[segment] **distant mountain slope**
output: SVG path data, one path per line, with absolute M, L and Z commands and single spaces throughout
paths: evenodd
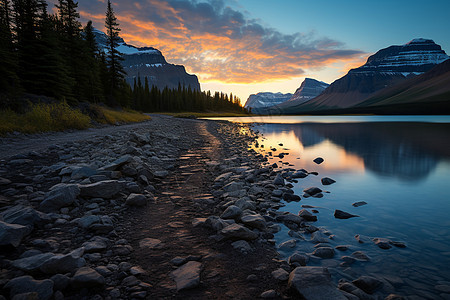
M 291 102 L 295 101 L 296 104 L 300 104 L 306 102 L 319 95 L 330 85 L 327 83 L 310 78 L 305 78 L 300 87 L 296 90 L 294 94 L 288 101 Z
M 256 94 L 251 94 L 247 100 L 244 106 L 246 108 L 259 109 L 277 105 L 286 101 L 290 99 L 294 95 L 290 93 L 285 94 L 281 93 L 261 92 Z
M 450 103 L 450 60 L 447 60 L 436 66 L 429 71 L 423 74 L 405 81 L 397 85 L 382 90 L 378 92 L 373 96 L 358 105 L 358 107 L 391 105 L 419 103 L 446 102 Z
M 186 87 L 190 86 L 191 89 L 200 90 L 200 85 L 196 75 L 192 75 L 187 73 L 184 66 L 167 63 L 164 57 L 160 51 L 152 47 L 137 47 L 126 44 L 122 38 L 120 44 L 117 50 L 124 54 L 124 60 L 122 64 L 127 75 L 125 80 L 132 85 L 135 78 L 140 77 L 143 85 L 144 83 L 144 78 L 148 77 L 150 88 L 153 84 L 160 89 L 169 88 L 177 88 L 179 84 Z M 96 29 L 95 28 L 94 32 L 99 48 L 105 51 L 107 47 L 106 42 L 106 35 L 102 32 Z
M 431 39 L 415 39 L 404 45 L 398 46 L 392 46 L 380 50 L 376 53 L 368 58 L 367 62 L 362 66 L 358 68 L 350 70 L 348 74 L 332 83 L 321 95 L 303 104 L 295 103 L 287 103 L 280 107 L 280 113 L 299 113 L 311 111 L 347 108 L 357 105 L 372 96 L 377 92 L 387 87 L 393 86 L 407 79 L 423 73 L 449 58 L 439 45 L 435 44 Z

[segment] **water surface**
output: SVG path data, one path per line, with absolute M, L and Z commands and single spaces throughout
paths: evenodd
M 304 198 L 299 202 L 285 203 L 281 210 L 297 214 L 302 205 L 316 205 L 318 221 L 313 224 L 328 231 L 335 236 L 330 245 L 350 245 L 350 251 L 337 252 L 334 259 L 312 260 L 309 265 L 329 266 L 336 281 L 341 278 L 351 280 L 365 274 L 382 276 L 396 283 L 396 292 L 403 295 L 416 296 L 427 299 L 449 299 L 440 289 L 439 285 L 450 285 L 450 166 L 450 116 L 416 116 L 386 117 L 352 116 L 322 117 L 280 117 L 248 119 L 228 118 L 232 122 L 256 122 L 252 128 L 264 134 L 259 142 L 264 148 L 254 148 L 265 155 L 273 146 L 278 150 L 272 153 L 290 153 L 282 159 L 269 156 L 269 164 L 276 163 L 284 168 L 304 169 L 319 172 L 318 176 L 310 175 L 294 184 L 294 192 L 302 197 L 304 188 L 315 186 L 327 191 L 322 198 Z M 340 267 L 340 257 L 359 250 L 363 251 L 371 258 L 370 262 L 358 262 L 349 267 Z M 385 238 L 406 243 L 406 248 L 381 249 L 370 240 L 376 237 Z M 307 241 L 299 241 L 295 249 L 279 252 L 286 257 L 294 252 L 311 253 L 314 249 L 314 244 L 308 241 L 309 237 L 305 236 Z M 345 220 L 335 219 L 333 213 L 336 208 L 360 216 Z M 282 226 L 283 230 L 275 235 L 278 244 L 293 238 L 288 235 L 288 228 Z M 320 180 L 323 176 L 336 180 L 335 184 L 323 186 Z M 365 236 L 368 242 L 361 244 L 353 237 L 357 234 Z M 319 165 L 312 162 L 315 157 L 323 157 L 325 162 Z M 356 201 L 366 201 L 367 205 L 359 207 L 351 206 Z

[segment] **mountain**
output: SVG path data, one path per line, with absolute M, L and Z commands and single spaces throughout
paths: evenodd
M 330 85 L 327 83 L 313 79 L 309 78 L 304 78 L 306 79 L 302 82 L 300 87 L 296 90 L 294 94 L 288 101 L 295 101 L 295 103 L 300 104 L 306 102 L 319 95 Z
M 392 46 L 380 50 L 376 53 L 368 58 L 367 62 L 362 66 L 358 68 L 350 70 L 348 74 L 332 83 L 321 95 L 305 103 L 295 101 L 291 101 L 282 105 L 279 110 L 283 113 L 297 113 L 324 110 L 348 108 L 359 104 L 384 88 L 393 86 L 402 82 L 409 78 L 422 74 L 437 65 L 450 58 L 433 40 L 420 38 L 413 40 L 406 44 L 398 46 Z
M 134 79 L 139 76 L 144 85 L 144 77 L 148 78 L 150 87 L 154 85 L 161 89 L 167 87 L 172 89 L 177 88 L 179 84 L 186 87 L 190 86 L 194 90 L 200 90 L 200 85 L 196 75 L 192 75 L 187 73 L 184 66 L 167 63 L 164 57 L 160 51 L 152 47 L 137 47 L 127 44 L 121 37 L 117 50 L 123 54 L 124 61 L 122 63 L 124 69 L 127 74 L 125 78 L 127 82 L 133 85 Z M 94 33 L 98 45 L 101 50 L 107 51 L 106 36 L 104 33 L 94 28 Z
M 381 90 L 371 97 L 357 106 L 358 107 L 377 107 L 395 105 L 410 105 L 425 104 L 428 106 L 437 104 L 441 107 L 450 107 L 450 60 L 446 60 L 429 71 L 423 74 L 407 80 L 397 85 Z
M 279 93 L 263 92 L 262 92 L 255 94 L 251 94 L 247 100 L 244 106 L 246 108 L 259 109 L 277 105 L 284 102 L 290 100 L 293 95 L 290 93 L 285 94 Z

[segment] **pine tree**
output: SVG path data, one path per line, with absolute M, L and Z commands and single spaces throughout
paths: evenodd
M 109 71 L 110 93 L 110 101 L 114 101 L 114 93 L 117 93 L 119 89 L 123 87 L 124 80 L 124 76 L 125 72 L 120 62 L 123 60 L 122 54 L 116 49 L 119 45 L 119 33 L 121 30 L 118 23 L 111 4 L 110 0 L 108 0 L 107 7 L 106 17 L 105 22 L 105 26 L 107 30 L 107 45 L 108 49 L 107 58 L 107 63 Z
M 19 79 L 16 72 L 17 66 L 17 58 L 14 49 L 13 38 L 11 30 L 10 8 L 10 4 L 9 0 L 1 0 L 0 3 L 0 75 L 0 108 L 10 107 L 11 103 L 11 95 L 19 92 Z
M 88 100 L 88 101 L 96 103 L 104 101 L 103 89 L 102 84 L 100 77 L 100 61 L 99 52 L 93 31 L 92 21 L 88 21 L 88 22 L 83 31 L 84 33 L 85 50 L 86 62 L 90 69 L 85 75 L 87 79 L 87 88 L 85 91 L 85 96 Z

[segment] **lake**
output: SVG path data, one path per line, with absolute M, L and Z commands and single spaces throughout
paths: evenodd
M 417 296 L 421 299 L 450 299 L 450 240 L 450 116 L 283 116 L 272 117 L 238 118 L 214 118 L 237 122 L 254 123 L 252 129 L 262 134 L 259 142 L 264 148 L 254 146 L 255 150 L 267 156 L 270 164 L 277 163 L 281 168 L 305 169 L 310 172 L 318 172 L 317 176 L 311 174 L 294 184 L 293 191 L 303 199 L 299 202 L 285 203 L 281 210 L 297 214 L 303 205 L 314 206 L 318 220 L 314 225 L 328 231 L 334 238 L 329 240 L 331 246 L 348 245 L 349 251 L 337 251 L 333 259 L 311 259 L 307 265 L 320 265 L 329 267 L 335 281 L 344 278 L 351 281 L 362 275 L 375 275 L 386 280 L 395 287 L 395 292 L 405 296 Z M 309 236 L 305 236 L 306 241 L 298 240 L 295 248 L 278 252 L 285 258 L 295 252 L 310 253 L 314 251 L 314 244 L 309 241 Z M 341 266 L 341 256 L 349 256 L 355 251 L 362 251 L 371 258 L 368 262 L 357 261 L 349 266 Z M 406 248 L 392 247 L 388 249 L 382 249 L 373 243 L 372 238 L 384 238 L 405 244 Z M 314 185 L 325 191 L 322 198 L 303 197 L 303 190 Z M 293 238 L 287 234 L 289 229 L 282 224 L 282 230 L 274 236 L 278 245 Z M 348 219 L 337 219 L 332 215 L 336 209 L 360 216 Z M 325 186 L 320 182 L 323 177 L 332 178 L 336 183 Z M 325 161 L 319 165 L 312 161 L 321 156 Z M 366 205 L 355 207 L 351 204 L 365 200 Z M 365 242 L 361 244 L 354 238 L 358 233 Z M 281 153 L 289 153 L 282 158 L 272 156 Z

